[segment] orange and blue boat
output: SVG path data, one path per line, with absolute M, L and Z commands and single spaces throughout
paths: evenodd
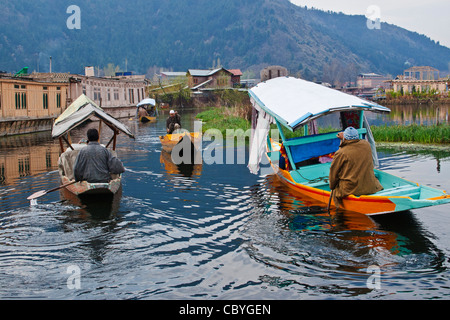
M 300 193 L 336 208 L 334 203 L 329 185 L 329 175 L 331 163 L 334 153 L 339 149 L 340 141 L 336 134 L 351 125 L 358 130 L 361 139 L 367 139 L 371 145 L 374 164 L 374 173 L 384 189 L 374 194 L 357 196 L 351 195 L 343 199 L 340 209 L 370 215 L 397 212 L 450 203 L 450 195 L 444 191 L 407 180 L 377 169 L 379 165 L 375 143 L 366 117 L 364 112 L 389 113 L 390 109 L 375 103 L 311 82 L 291 77 L 280 77 L 259 84 L 248 92 L 253 106 L 253 117 L 252 121 L 253 131 L 250 149 L 249 170 L 256 175 L 260 169 L 260 163 L 264 155 L 268 158 L 272 168 L 283 184 Z M 321 118 L 328 116 L 339 122 L 340 131 L 321 134 L 317 134 L 317 126 Z M 294 131 L 303 130 L 303 136 L 286 140 L 283 130 Z M 277 127 L 276 132 L 279 138 L 270 137 L 270 127 L 274 122 Z

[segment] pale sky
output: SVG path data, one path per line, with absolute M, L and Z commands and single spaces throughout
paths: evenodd
M 445 46 L 450 47 L 450 0 L 362 0 L 358 1 L 352 0 L 289 0 L 293 3 L 302 6 L 312 7 L 327 11 L 327 10 L 355 15 L 367 15 L 369 6 L 375 6 L 379 8 L 381 21 L 396 25 L 411 31 L 414 31 L 423 34 Z

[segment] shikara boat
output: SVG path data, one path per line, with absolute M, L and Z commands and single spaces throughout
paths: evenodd
M 183 132 L 181 133 L 167 134 L 167 135 L 159 137 L 162 145 L 163 150 L 166 152 L 171 153 L 174 147 L 178 144 L 182 143 L 184 138 L 185 139 L 190 139 L 191 142 L 194 148 L 193 151 L 198 151 L 199 145 L 201 142 L 202 135 L 198 132 L 192 133 L 187 132 Z
M 121 132 L 134 139 L 134 137 L 130 130 L 118 120 L 108 114 L 85 95 L 81 95 L 78 99 L 73 102 L 55 121 L 52 131 L 52 138 L 59 139 L 61 151 L 58 167 L 62 183 L 66 184 L 74 181 L 73 167 L 79 151 L 87 145 L 86 143 L 73 144 L 71 141 L 70 131 L 76 128 L 93 117 L 99 120 L 99 134 L 102 135 L 102 125 L 104 124 L 112 130 L 112 136 L 106 147 L 112 146 L 111 152 L 115 155 L 117 135 Z M 121 175 L 112 175 L 110 183 L 91 183 L 84 181 L 75 183 L 66 187 L 67 190 L 76 195 L 101 194 L 113 194 L 117 193 L 121 186 Z M 65 141 L 67 149 L 63 146 Z
M 147 99 L 142 100 L 137 106 L 138 111 L 140 107 L 144 108 L 147 111 L 149 115 L 147 116 L 139 117 L 139 121 L 143 123 L 154 122 L 156 122 L 158 113 L 158 111 L 156 107 L 156 102 L 155 100 L 150 98 L 145 98 Z
M 267 156 L 275 173 L 285 185 L 303 194 L 326 204 L 330 203 L 332 208 L 336 208 L 333 201 L 329 202 L 331 194 L 328 178 L 333 155 L 339 149 L 340 141 L 335 134 L 351 125 L 358 130 L 361 139 L 367 139 L 371 145 L 376 177 L 384 189 L 374 194 L 357 196 L 351 195 L 343 199 L 340 209 L 370 215 L 404 211 L 418 208 L 450 203 L 450 195 L 444 191 L 409 181 L 377 169 L 378 159 L 374 140 L 367 120 L 364 114 L 368 112 L 389 113 L 389 109 L 375 103 L 314 83 L 291 77 L 280 77 L 259 84 L 248 92 L 253 106 L 253 128 L 249 164 L 250 171 L 255 174 L 259 172 L 259 164 L 263 156 Z M 329 133 L 317 134 L 317 119 L 333 113 L 339 113 L 341 130 Z M 286 139 L 283 128 L 292 132 L 303 129 L 304 135 L 298 138 Z M 271 123 L 276 123 L 281 141 L 271 139 L 269 132 Z

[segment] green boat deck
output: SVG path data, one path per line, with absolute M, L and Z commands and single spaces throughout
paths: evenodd
M 375 175 L 385 189 L 371 195 L 376 196 L 396 196 L 409 197 L 416 200 L 425 199 L 442 196 L 444 193 L 440 190 L 439 190 L 425 186 L 419 186 L 415 183 L 379 170 L 375 170 Z M 295 182 L 310 187 L 330 192 L 329 181 L 329 174 L 331 163 L 323 163 L 302 167 L 290 173 Z

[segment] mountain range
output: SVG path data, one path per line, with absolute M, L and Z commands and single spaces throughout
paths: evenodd
M 199 69 L 221 65 L 231 69 L 239 68 L 249 76 L 258 77 L 261 69 L 269 65 L 283 65 L 293 74 L 311 80 L 344 81 L 353 77 L 360 72 L 371 72 L 395 75 L 402 73 L 405 68 L 414 65 L 429 65 L 447 73 L 450 68 L 450 48 L 445 47 L 425 36 L 388 23 L 381 23 L 380 28 L 368 28 L 366 17 L 323 11 L 296 6 L 287 0 L 190 0 L 126 0 L 91 1 L 87 0 L 2 0 L 0 4 L 0 70 L 16 72 L 26 65 L 32 71 L 49 72 L 49 57 L 52 56 L 52 72 L 84 73 L 84 66 L 95 66 L 103 69 L 109 64 L 121 70 L 150 75 L 152 70 L 161 69 L 176 71 L 185 71 L 190 68 Z M 79 29 L 69 29 L 69 24 L 74 21 L 73 12 L 67 9 L 74 4 L 79 8 Z

